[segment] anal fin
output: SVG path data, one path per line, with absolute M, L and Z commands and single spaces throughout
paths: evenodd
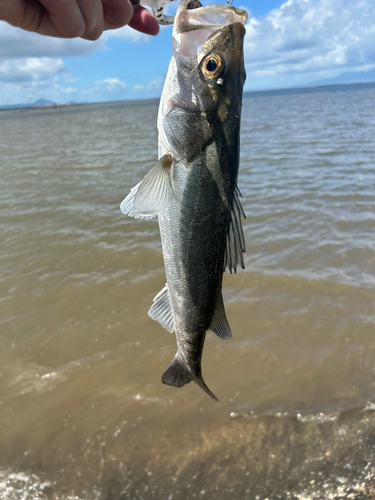
M 167 284 L 158 294 L 157 294 L 153 300 L 153 304 L 147 314 L 154 320 L 159 322 L 165 329 L 171 333 L 174 331 L 174 324 L 173 313 L 172 309 Z
M 224 306 L 223 299 L 221 291 L 216 304 L 216 305 L 212 321 L 209 330 L 213 331 L 218 337 L 224 340 L 232 340 L 232 335 L 230 327 L 226 317 Z

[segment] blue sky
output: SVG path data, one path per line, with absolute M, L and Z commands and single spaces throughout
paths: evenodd
M 0 21 L 0 105 L 32 102 L 42 98 L 58 103 L 75 102 L 94 102 L 159 97 L 161 92 L 171 54 L 171 27 L 163 27 L 158 37 L 150 37 L 136 32 L 128 27 L 104 33 L 100 39 L 94 42 L 79 40 L 59 40 L 25 32 Z M 245 45 L 245 61 L 247 72 L 246 90 L 262 90 L 328 83 L 375 81 L 375 4 L 373 0 L 260 0 L 235 0 L 234 5 L 248 9 L 249 15 Z

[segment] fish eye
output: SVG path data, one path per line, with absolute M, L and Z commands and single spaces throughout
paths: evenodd
M 216 54 L 208 54 L 204 59 L 201 66 L 201 70 L 204 77 L 211 80 L 215 79 L 220 76 L 223 72 L 225 68 L 224 66 L 224 62 L 220 55 Z
M 207 72 L 211 72 L 210 73 L 215 71 L 218 65 L 216 60 L 214 58 L 210 58 L 206 64 L 206 68 Z

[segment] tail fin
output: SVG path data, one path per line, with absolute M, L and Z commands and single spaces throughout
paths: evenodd
M 167 385 L 178 387 L 181 387 L 193 380 L 213 399 L 217 402 L 219 402 L 218 398 L 212 393 L 205 383 L 202 376 L 201 371 L 195 376 L 178 357 L 176 354 L 172 362 L 164 372 L 162 376 L 162 382 Z
M 181 387 L 193 380 L 193 377 L 190 372 L 185 366 L 179 359 L 176 354 L 173 360 L 168 367 L 164 372 L 162 376 L 162 382 L 167 385 L 178 387 Z

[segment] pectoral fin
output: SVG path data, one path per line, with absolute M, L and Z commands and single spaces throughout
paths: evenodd
M 228 269 L 232 274 L 232 272 L 236 273 L 238 264 L 244 269 L 245 268 L 244 259 L 244 255 L 246 251 L 245 242 L 241 220 L 241 217 L 246 218 L 243 208 L 240 201 L 241 194 L 237 186 L 234 195 L 233 205 L 229 225 L 226 244 L 226 250 L 223 269 Z
M 161 212 L 167 208 L 173 199 L 173 191 L 170 176 L 170 172 L 173 158 L 170 154 L 166 154 L 157 161 L 149 173 L 145 176 L 143 180 L 132 189 L 120 206 L 122 213 L 138 218 L 150 219 L 157 216 Z

